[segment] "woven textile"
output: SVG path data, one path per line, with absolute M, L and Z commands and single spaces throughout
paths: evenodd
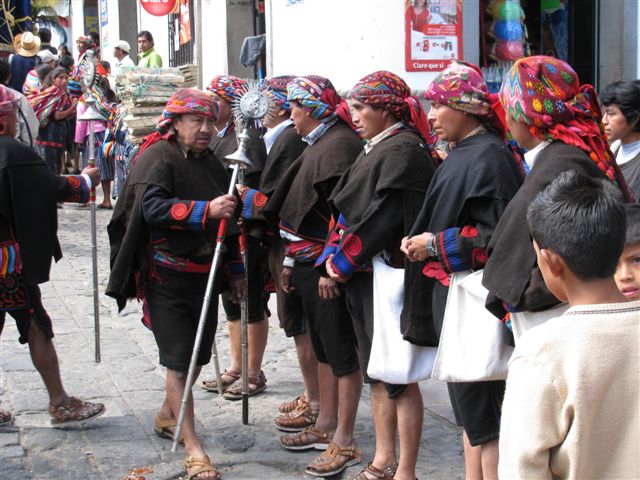
M 389 71 L 376 71 L 360 79 L 352 89 L 351 96 L 355 100 L 375 107 L 389 110 L 397 118 L 418 131 L 425 140 L 430 140 L 431 131 L 423 109 L 417 98 L 411 96 L 411 89 L 402 78 Z
M 458 61 L 453 61 L 433 80 L 425 94 L 426 99 L 467 113 L 486 118 L 487 122 L 497 130 L 498 134 L 504 137 L 506 130 L 503 119 L 504 115 L 497 96 L 489 92 L 481 71 L 477 66 L 466 62 Z
M 243 94 L 247 92 L 248 88 L 246 81 L 240 78 L 233 76 L 218 75 L 213 77 L 212 81 L 210 83 L 205 89 L 209 91 L 218 95 L 218 96 L 231 103 L 239 99 Z
M 287 99 L 287 86 L 295 77 L 291 75 L 284 75 L 271 78 L 265 81 L 263 88 L 267 95 L 280 109 L 291 110 L 291 106 Z
M 325 123 L 336 117 L 340 118 L 354 130 L 348 105 L 345 100 L 340 97 L 330 80 L 325 77 L 314 75 L 303 77 L 297 77 L 290 82 L 287 87 L 288 94 L 287 98 L 289 102 L 294 101 L 298 102 L 301 106 L 311 113 L 312 117 Z
M 602 122 L 602 114 L 595 91 L 591 85 L 580 85 L 576 72 L 564 61 L 549 56 L 534 56 L 521 59 L 516 62 L 503 81 L 499 94 L 500 100 L 508 116 L 518 122 L 528 126 L 533 135 L 542 140 L 559 141 L 577 147 L 586 152 L 589 156 L 606 175 L 624 189 L 626 185 L 606 142 Z

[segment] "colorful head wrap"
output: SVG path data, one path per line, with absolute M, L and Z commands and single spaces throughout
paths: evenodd
M 217 105 L 208 94 L 196 89 L 188 88 L 183 88 L 174 93 L 166 105 L 159 119 L 155 132 L 145 137 L 142 145 L 134 161 L 139 157 L 142 152 L 155 143 L 163 139 L 168 140 L 173 134 L 171 128 L 175 120 L 179 115 L 188 114 L 202 115 L 209 117 L 217 118 L 218 113 L 218 109 Z
M 291 111 L 291 106 L 287 99 L 287 85 L 296 77 L 289 75 L 284 75 L 271 78 L 265 81 L 262 88 L 270 99 L 281 109 Z
M 206 88 L 206 90 L 216 94 L 225 100 L 231 103 L 239 99 L 243 94 L 247 92 L 248 88 L 246 81 L 240 78 L 233 76 L 218 75 L 213 77 L 212 81 Z
M 605 140 L 602 114 L 595 91 L 591 85 L 580 85 L 576 72 L 564 61 L 549 56 L 531 56 L 516 61 L 502 83 L 499 96 L 507 115 L 516 121 L 527 125 L 534 136 L 542 140 L 558 140 L 577 147 L 586 152 L 597 165 L 608 177 L 624 189 L 626 185 Z
M 419 101 L 411 95 L 411 89 L 402 78 L 391 72 L 382 70 L 374 72 L 360 79 L 352 89 L 351 97 L 360 102 L 379 108 L 388 110 L 397 118 L 418 131 L 426 141 L 431 141 L 431 131 L 424 111 Z
M 296 77 L 287 85 L 287 97 L 288 101 L 298 101 L 304 108 L 310 112 L 312 117 L 325 123 L 337 117 L 341 119 L 351 127 L 355 132 L 355 127 L 352 122 L 349 107 L 345 100 L 341 98 L 330 81 L 325 77 L 314 75 L 303 77 Z
M 9 114 L 15 110 L 17 104 L 17 100 L 13 94 L 10 89 L 1 84 L 0 85 L 0 117 Z
M 507 130 L 503 120 L 504 116 L 500 103 L 496 95 L 489 93 L 487 86 L 478 67 L 470 63 L 459 61 L 452 61 L 431 83 L 425 95 L 428 100 L 480 117 L 486 118 L 489 124 L 495 128 L 503 138 Z

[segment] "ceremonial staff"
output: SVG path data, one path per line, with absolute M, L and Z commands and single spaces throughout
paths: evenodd
M 85 112 L 77 120 L 88 122 L 89 141 L 88 166 L 96 167 L 96 155 L 94 125 L 94 121 L 107 121 L 95 108 L 96 100 L 91 90 L 95 82 L 95 76 L 94 53 L 90 50 L 86 52 L 85 61 L 82 66 L 83 70 L 83 82 L 86 108 Z M 92 185 L 90 196 L 91 238 L 94 313 L 95 349 L 95 362 L 99 364 L 101 360 L 100 343 L 99 302 L 98 277 L 97 252 L 97 236 L 95 192 L 95 185 Z
M 253 122 L 264 117 L 270 113 L 271 102 L 264 93 L 256 89 L 252 89 L 245 93 L 234 106 L 234 119 L 238 127 L 238 146 L 237 150 L 225 158 L 231 166 L 232 174 L 228 194 L 233 195 L 241 170 L 253 166 L 246 154 L 246 146 L 248 139 L 249 122 Z M 215 248 L 202 308 L 184 390 L 171 451 L 175 453 L 181 434 L 182 426 L 191 389 L 204 328 L 209 307 L 217 268 L 222 252 L 222 244 L 226 234 L 227 220 L 221 219 L 219 225 Z M 244 335 L 242 339 L 243 349 L 243 419 L 246 418 L 248 424 L 248 409 L 247 392 L 248 386 L 247 367 L 247 316 L 246 303 L 240 309 L 245 312 L 242 318 Z M 217 385 L 221 385 L 219 377 Z

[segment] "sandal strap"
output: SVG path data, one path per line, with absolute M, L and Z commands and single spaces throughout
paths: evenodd
M 220 473 L 216 469 L 214 465 L 212 464 L 208 455 L 204 455 L 203 457 L 198 457 L 190 456 L 184 459 L 184 464 L 185 470 L 187 470 L 187 479 L 192 479 L 201 473 L 210 472 L 214 472 L 217 474 L 215 478 L 220 478 Z M 192 468 L 197 468 L 190 473 L 188 470 Z
M 67 402 L 59 406 L 49 405 L 48 411 L 51 416 L 56 422 L 61 423 L 71 420 L 84 420 L 93 417 L 104 409 L 104 405 L 97 403 L 85 402 L 75 397 L 69 397 Z
M 160 419 L 159 415 L 156 415 L 156 416 L 154 420 L 154 425 L 158 428 L 162 429 L 167 428 L 173 428 L 177 427 L 177 423 L 176 419 Z
M 391 480 L 394 478 L 397 468 L 397 464 L 392 464 L 385 466 L 382 470 L 374 466 L 372 460 L 353 480 L 372 480 L 372 478 L 384 480 Z

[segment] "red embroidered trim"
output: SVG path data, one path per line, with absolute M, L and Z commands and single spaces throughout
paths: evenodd
M 179 221 L 184 220 L 190 213 L 193 207 L 193 202 L 187 207 L 184 203 L 177 203 L 172 206 L 170 212 L 172 218 Z
M 486 250 L 482 248 L 476 248 L 472 250 L 472 268 L 475 269 L 482 267 L 486 264 L 488 258 Z
M 352 257 L 357 256 L 362 250 L 362 240 L 357 235 L 353 234 L 349 234 L 343 241 L 342 250 L 347 254 Z
M 475 227 L 469 226 L 464 226 L 461 230 L 460 234 L 462 237 L 469 238 L 473 238 L 477 236 L 478 235 L 478 231 Z
M 66 178 L 68 178 L 68 182 L 71 187 L 75 189 L 79 188 L 81 184 L 81 183 L 79 178 L 75 176 L 70 176 Z
M 268 197 L 260 192 L 257 192 L 253 200 L 254 205 L 258 207 L 262 207 L 262 206 L 266 205 L 267 201 L 268 201 Z

